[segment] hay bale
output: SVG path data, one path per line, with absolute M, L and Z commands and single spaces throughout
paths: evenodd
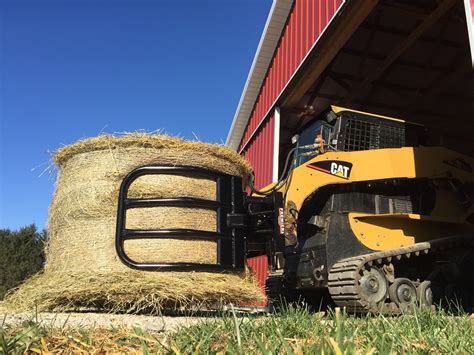
M 144 311 L 157 312 L 163 308 L 203 303 L 207 306 L 223 302 L 245 302 L 258 300 L 263 296 L 250 274 L 195 272 L 144 272 L 132 270 L 124 265 L 117 257 L 114 246 L 118 193 L 121 182 L 127 173 L 138 167 L 146 165 L 188 165 L 207 168 L 234 175 L 245 177 L 250 170 L 249 165 L 236 153 L 220 146 L 183 140 L 162 135 L 131 134 L 117 137 L 106 135 L 81 141 L 61 149 L 52 157 L 59 168 L 56 190 L 49 210 L 48 233 L 50 238 L 46 251 L 47 261 L 44 272 L 30 279 L 7 297 L 7 303 L 17 308 L 30 308 L 35 301 L 40 310 L 68 310 L 98 308 L 114 311 L 129 312 Z M 216 263 L 216 241 L 185 241 L 168 239 L 126 240 L 124 247 L 129 256 L 139 262 L 179 262 Z M 216 217 L 214 211 L 173 207 L 155 207 L 127 210 L 126 227 L 139 229 L 188 228 L 209 231 L 216 231 Z M 140 176 L 130 187 L 129 198 L 145 198 L 149 197 L 166 198 L 182 196 L 210 199 L 216 199 L 214 180 L 167 175 Z

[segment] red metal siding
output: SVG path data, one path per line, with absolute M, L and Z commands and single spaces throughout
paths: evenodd
M 254 137 L 251 143 L 243 153 L 244 157 L 248 160 L 254 169 L 255 175 L 255 184 L 258 189 L 264 187 L 272 182 L 273 163 L 274 123 L 274 116 L 272 115 L 261 127 L 258 132 Z
M 332 17 L 340 7 L 344 0 L 295 0 L 275 53 L 264 80 L 246 128 L 243 135 L 239 149 L 240 151 L 248 142 L 252 137 L 252 141 L 248 144 L 256 144 L 258 139 L 252 136 L 254 132 L 260 124 L 292 76 L 322 32 Z

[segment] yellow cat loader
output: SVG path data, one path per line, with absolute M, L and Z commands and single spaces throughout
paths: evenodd
M 381 311 L 396 314 L 415 304 L 427 306 L 452 302 L 469 310 L 474 306 L 474 158 L 445 148 L 426 146 L 426 129 L 422 126 L 395 119 L 333 106 L 326 112 L 307 125 L 293 140 L 296 145 L 290 150 L 280 181 L 259 191 L 255 188 L 250 177 L 251 194 L 244 190 L 242 178 L 186 166 L 148 166 L 134 170 L 123 181 L 120 193 L 117 223 L 116 246 L 118 255 L 128 267 L 143 270 L 199 270 L 222 271 L 243 270 L 246 258 L 264 255 L 268 257 L 269 277 L 267 281 L 269 296 L 288 291 L 318 292 L 326 289 L 335 304 L 354 312 Z M 127 256 L 123 246 L 125 240 L 132 238 L 168 238 L 217 240 L 218 264 L 212 265 L 182 263 L 138 263 Z M 216 232 L 176 229 L 149 231 L 125 229 L 126 209 L 146 206 L 173 206 L 214 209 L 218 220 Z M 175 174 L 216 180 L 216 202 L 192 198 L 150 199 L 134 200 L 127 198 L 128 187 L 138 177 L 147 174 Z

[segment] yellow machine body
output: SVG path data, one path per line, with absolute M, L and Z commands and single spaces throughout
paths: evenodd
M 461 166 L 474 166 L 474 159 L 444 148 L 434 147 L 424 147 L 416 148 L 406 147 L 352 152 L 327 152 L 316 157 L 294 169 L 284 190 L 287 204 L 291 200 L 299 211 L 305 201 L 314 191 L 323 186 L 369 181 L 396 179 L 429 179 L 435 184 L 439 182 L 439 187 L 436 191 L 436 204 L 430 215 L 408 214 L 369 214 L 353 212 L 349 213 L 350 226 L 358 240 L 370 250 L 387 250 L 437 238 L 455 233 L 473 231 L 473 226 L 465 222 L 466 218 L 474 213 L 474 207 L 465 210 L 460 206 L 453 191 L 449 189 L 449 180 L 455 179 L 463 183 L 473 183 L 474 173 L 461 168 Z M 348 175 L 334 163 L 331 169 L 326 172 L 314 169 L 314 164 L 323 161 L 340 161 L 350 163 L 352 167 Z M 463 165 L 455 164 L 463 161 Z

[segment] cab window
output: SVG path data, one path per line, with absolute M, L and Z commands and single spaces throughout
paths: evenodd
M 302 147 L 314 144 L 315 140 L 318 135 L 322 135 L 323 139 L 328 143 L 331 127 L 323 121 L 317 120 L 301 132 L 297 145 L 298 148 L 295 153 L 295 157 L 293 167 L 295 168 L 308 161 L 315 157 L 318 153 L 318 149 L 316 148 L 307 149 Z

